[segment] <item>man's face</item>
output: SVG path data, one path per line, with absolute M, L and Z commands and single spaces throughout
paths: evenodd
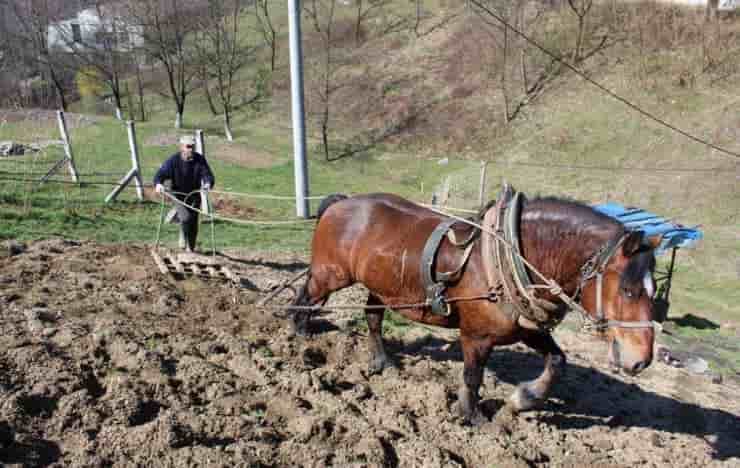
M 193 155 L 193 145 L 187 144 L 182 144 L 181 147 L 181 155 L 184 160 L 191 160 Z

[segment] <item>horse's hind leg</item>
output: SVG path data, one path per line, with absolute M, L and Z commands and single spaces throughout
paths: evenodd
M 510 398 L 509 403 L 512 409 L 517 412 L 532 409 L 540 405 L 546 398 L 552 386 L 558 379 L 565 369 L 566 359 L 564 354 L 549 333 L 534 332 L 525 336 L 522 341 L 527 345 L 545 356 L 545 368 L 542 374 L 536 379 L 519 385 Z
M 297 335 L 301 336 L 305 336 L 309 335 L 309 325 L 311 316 L 313 312 L 309 307 L 324 304 L 331 293 L 347 286 L 350 284 L 349 280 L 337 278 L 336 275 L 316 274 L 311 270 L 306 281 L 299 291 L 291 306 L 299 306 L 290 310 L 292 313 L 291 319 L 293 332 Z
M 384 348 L 382 337 L 382 322 L 384 318 L 385 309 L 377 307 L 384 305 L 376 296 L 371 293 L 368 298 L 366 305 L 371 307 L 365 309 L 365 313 L 369 332 L 368 334 L 369 348 L 371 354 L 368 371 L 370 375 L 380 373 L 387 366 L 389 361 Z
M 300 336 L 308 336 L 308 327 L 312 311 L 304 308 L 315 305 L 317 303 L 312 300 L 309 294 L 309 290 L 308 285 L 311 279 L 310 274 L 309 273 L 309 278 L 306 282 L 300 289 L 295 299 L 291 305 L 299 307 L 292 309 L 291 322 L 293 333 Z

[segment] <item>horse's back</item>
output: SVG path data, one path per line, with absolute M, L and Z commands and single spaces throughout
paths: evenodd
M 361 282 L 371 289 L 375 289 L 383 296 L 398 293 L 404 284 L 410 287 L 410 279 L 418 277 L 420 256 L 427 237 L 443 217 L 432 211 L 396 195 L 383 193 L 363 194 L 338 201 L 326 208 L 319 222 L 314 236 L 312 265 L 316 268 L 330 268 L 351 276 L 353 281 Z

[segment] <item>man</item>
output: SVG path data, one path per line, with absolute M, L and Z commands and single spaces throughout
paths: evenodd
M 167 180 L 171 180 L 171 190 L 177 199 L 197 209 L 200 209 L 200 193 L 191 193 L 200 189 L 209 190 L 214 186 L 215 180 L 212 172 L 204 156 L 194 151 L 194 137 L 189 134 L 180 138 L 180 150 L 165 161 L 157 172 L 154 178 L 155 192 L 162 194 L 165 190 L 163 183 Z M 198 212 L 175 202 L 175 207 L 181 226 L 180 247 L 191 253 L 195 248 L 198 230 Z

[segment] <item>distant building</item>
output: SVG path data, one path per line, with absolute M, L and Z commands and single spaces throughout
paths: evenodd
M 689 6 L 706 8 L 709 0 L 660 0 L 661 2 L 666 3 L 676 4 Z M 740 9 L 740 0 L 718 0 L 718 11 L 729 11 L 737 9 Z
M 142 27 L 128 24 L 118 12 L 114 4 L 101 5 L 100 10 L 96 8 L 88 8 L 78 11 L 72 16 L 50 24 L 48 28 L 48 46 L 51 51 L 71 52 L 76 48 L 84 50 L 93 48 L 129 52 L 143 45 Z

